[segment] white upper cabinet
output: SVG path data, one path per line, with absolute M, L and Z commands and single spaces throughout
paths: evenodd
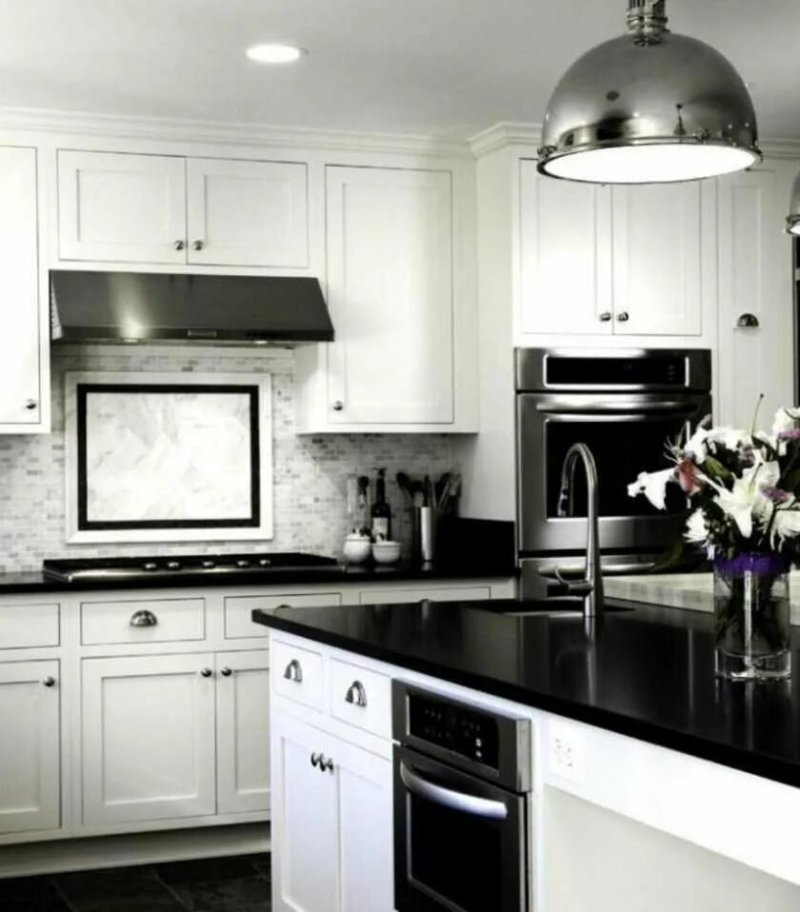
M 305 268 L 308 263 L 307 169 L 304 163 L 234 160 L 104 152 L 59 150 L 58 155 L 59 259 L 66 260 L 127 263 Z
M 640 336 L 699 337 L 703 331 L 703 297 L 709 298 L 704 273 L 714 272 L 713 227 L 714 182 L 615 187 L 581 184 L 538 176 L 534 160 L 520 162 L 519 301 L 518 328 L 522 343 L 537 335 L 592 336 Z
M 298 352 L 298 428 L 300 432 L 351 431 L 408 432 L 477 430 L 475 385 L 474 200 L 471 164 L 441 162 L 441 167 L 327 165 L 325 169 L 325 217 L 328 302 L 336 336 L 332 344 Z
M 716 362 L 715 415 L 718 423 L 744 428 L 751 428 L 760 394 L 764 395 L 755 426 L 769 428 L 777 407 L 795 405 L 793 286 L 791 241 L 782 229 L 788 209 L 792 183 L 799 167 L 798 162 L 771 160 L 758 168 L 719 179 L 719 344 Z
M 326 172 L 328 295 L 337 341 L 328 351 L 330 362 L 328 385 L 331 401 L 330 424 L 411 423 L 451 423 L 453 419 L 453 311 L 451 175 L 447 172 L 353 167 L 329 167 Z
M 40 327 L 37 207 L 37 154 L 35 149 L 22 147 L 0 147 L 0 315 L 3 329 L 0 335 L 0 432 L 15 433 L 42 429 L 42 386 L 40 350 Z

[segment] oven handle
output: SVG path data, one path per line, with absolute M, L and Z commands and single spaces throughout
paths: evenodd
M 400 766 L 400 776 L 403 783 L 409 791 L 419 797 L 460 812 L 491 819 L 504 820 L 508 817 L 508 810 L 504 803 L 459 792 L 434 784 L 422 778 L 401 761 Z
M 569 414 L 632 413 L 640 415 L 645 415 L 649 413 L 669 413 L 690 415 L 696 413 L 696 406 L 679 400 L 650 401 L 633 404 L 602 402 L 587 404 L 585 400 L 578 402 L 567 399 L 551 399 L 536 404 L 536 412 L 545 413 Z

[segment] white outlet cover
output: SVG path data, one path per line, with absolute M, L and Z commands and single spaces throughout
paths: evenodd
M 546 741 L 547 747 L 547 765 L 550 776 L 568 780 L 576 784 L 582 783 L 585 779 L 586 746 L 584 736 L 579 725 L 560 720 L 550 720 L 547 729 Z

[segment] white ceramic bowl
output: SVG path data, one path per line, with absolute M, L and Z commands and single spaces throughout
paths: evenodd
M 370 556 L 371 550 L 371 543 L 369 537 L 364 537 L 348 536 L 345 540 L 343 551 L 343 556 L 346 563 L 352 564 L 363 563 Z
M 397 541 L 379 541 L 372 544 L 372 556 L 376 563 L 390 564 L 398 561 L 401 553 L 401 543 Z

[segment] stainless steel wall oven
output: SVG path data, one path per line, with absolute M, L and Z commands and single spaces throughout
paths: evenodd
M 574 479 L 571 515 L 558 516 L 561 468 L 566 452 L 574 442 L 587 443 L 597 463 L 599 482 L 599 530 L 603 572 L 628 572 L 647 565 L 670 544 L 681 528 L 679 517 L 687 502 L 677 487 L 668 488 L 666 511 L 658 511 L 642 497 L 630 498 L 626 489 L 641 471 L 668 467 L 665 457 L 667 441 L 677 440 L 711 411 L 711 362 L 708 350 L 658 350 L 518 349 L 515 354 L 516 408 L 518 550 L 523 582 L 523 594 L 542 595 L 555 565 L 565 572 L 581 569 L 586 533 L 586 488 L 580 475 Z
M 395 909 L 404 912 L 522 912 L 530 908 L 531 822 L 531 722 L 475 707 L 395 681 L 393 689 L 394 797 Z

